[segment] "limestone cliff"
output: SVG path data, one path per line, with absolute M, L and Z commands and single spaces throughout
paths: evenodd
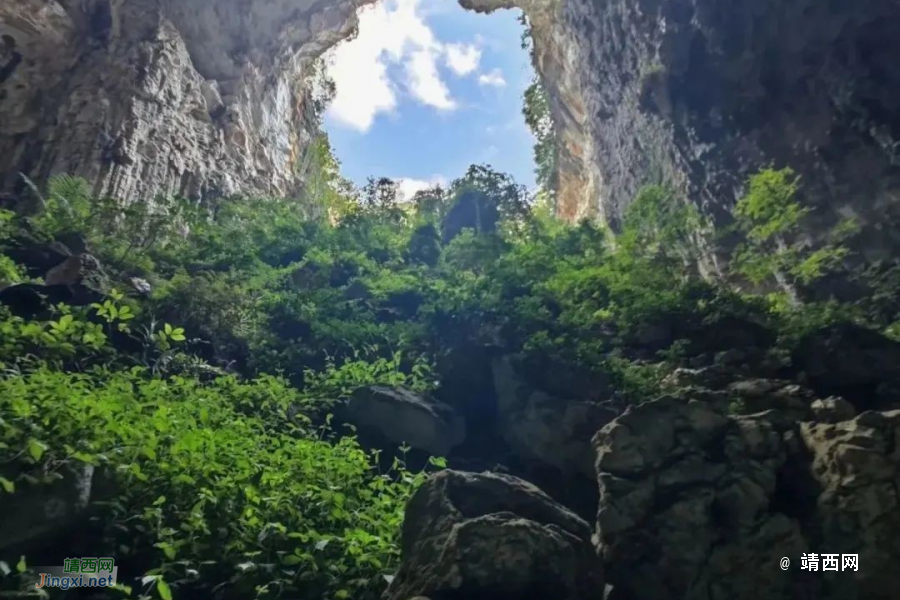
M 152 197 L 155 193 L 176 193 L 197 197 L 237 192 L 290 194 L 298 184 L 293 165 L 310 137 L 310 92 L 303 83 L 314 58 L 354 30 L 356 9 L 365 0 L 281 0 L 266 2 L 225 0 L 4 0 L 0 9 L 0 190 L 8 192 L 21 185 L 20 172 L 39 182 L 57 171 L 81 175 L 94 183 L 96 192 L 127 199 Z
M 894 92 L 900 84 L 900 71 L 894 58 L 900 51 L 900 40 L 893 34 L 900 25 L 900 6 L 890 0 L 822 3 L 811 0 L 558 0 L 463 0 L 464 5 L 484 11 L 517 5 L 526 10 L 533 27 L 536 67 L 549 94 L 561 148 L 559 213 L 569 220 L 595 215 L 616 227 L 626 205 L 642 184 L 664 182 L 676 187 L 717 221 L 725 216 L 740 194 L 747 176 L 770 164 L 793 167 L 803 176 L 810 202 L 824 209 L 818 212 L 825 223 L 842 214 L 873 225 L 883 239 L 869 239 L 867 251 L 876 254 L 892 243 L 890 232 L 878 226 L 886 211 L 894 207 L 900 185 L 900 105 Z

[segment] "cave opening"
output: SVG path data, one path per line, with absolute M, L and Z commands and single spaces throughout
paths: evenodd
M 317 67 L 315 88 L 325 149 L 339 161 L 341 176 L 361 189 L 371 180 L 393 180 L 398 199 L 409 200 L 417 191 L 445 186 L 465 173 L 470 164 L 483 164 L 508 175 L 530 190 L 535 188 L 534 135 L 523 114 L 523 101 L 536 82 L 530 54 L 530 33 L 520 10 L 499 10 L 487 15 L 466 10 L 454 0 L 385 0 L 359 9 L 358 34 L 333 46 L 322 56 Z

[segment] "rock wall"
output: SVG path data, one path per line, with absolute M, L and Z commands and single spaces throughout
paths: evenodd
M 279 0 L 268 2 L 223 0 L 6 0 L 0 6 L 0 193 L 21 189 L 20 172 L 39 182 L 58 172 L 77 174 L 93 182 L 96 192 L 129 200 L 174 192 L 198 198 L 234 193 L 289 194 L 299 185 L 294 165 L 310 138 L 311 93 L 304 81 L 314 58 L 354 30 L 356 8 L 367 0 Z
M 517 5 L 526 10 L 533 27 L 536 67 L 549 94 L 561 150 L 558 213 L 569 221 L 593 215 L 616 227 L 629 201 L 643 184 L 663 182 L 673 185 L 711 217 L 721 222 L 742 193 L 747 176 L 770 164 L 793 167 L 803 176 L 809 202 L 818 207 L 822 230 L 839 216 L 854 216 L 874 232 L 865 245 L 872 260 L 897 243 L 888 226 L 882 225 L 885 212 L 895 209 L 900 188 L 900 103 L 895 92 L 900 84 L 900 68 L 894 58 L 900 51 L 900 40 L 893 34 L 900 25 L 900 6 L 891 0 L 861 0 L 857 2 L 818 2 L 814 0 L 582 0 L 463 0 L 464 5 L 484 11 Z
M 900 455 L 896 448 L 900 411 L 867 412 L 843 422 L 796 421 L 777 409 L 736 418 L 724 415 L 705 402 L 678 398 L 647 403 L 632 409 L 602 429 L 594 439 L 601 496 L 595 536 L 614 590 L 609 600 L 655 600 L 666 598 L 693 600 L 816 598 L 820 599 L 891 598 L 896 596 L 897 575 L 890 567 L 899 558 L 896 537 L 900 529 L 897 483 Z M 820 564 L 816 572 L 802 569 L 802 557 L 812 552 L 822 561 L 824 554 L 841 555 L 831 574 Z M 842 555 L 857 555 L 857 567 L 844 566 Z M 827 418 L 827 403 L 820 401 L 818 419 Z M 787 568 L 780 562 L 783 556 L 791 562 Z

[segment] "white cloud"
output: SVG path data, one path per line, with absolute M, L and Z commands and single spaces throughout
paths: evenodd
M 406 64 L 406 69 L 409 77 L 408 84 L 411 92 L 423 103 L 442 110 L 452 110 L 457 106 L 450 96 L 449 90 L 439 76 L 435 62 L 435 57 L 432 51 L 424 49 L 414 52 Z
M 405 201 L 410 200 L 417 192 L 437 186 L 445 186 L 447 182 L 446 178 L 442 176 L 434 176 L 431 180 L 427 180 L 408 178 L 399 178 L 395 180 L 398 184 L 398 197 L 400 201 Z
M 463 76 L 467 75 L 477 70 L 481 57 L 481 51 L 477 46 L 470 44 L 465 44 L 453 43 L 447 45 L 445 49 L 447 64 L 456 75 Z
M 421 14 L 420 0 L 389 0 L 359 10 L 359 33 L 357 37 L 336 47 L 330 54 L 328 71 L 336 85 L 336 93 L 328 114 L 338 122 L 363 132 L 370 128 L 378 114 L 395 110 L 398 104 L 398 94 L 404 91 L 409 93 L 420 102 L 441 110 L 453 110 L 458 106 L 438 71 L 438 62 L 444 55 L 451 69 L 468 68 L 473 59 L 468 46 L 460 45 L 446 46 L 438 41 Z M 402 64 L 403 81 L 396 81 L 391 77 L 395 71 L 389 67 Z
M 494 69 L 488 73 L 482 74 L 478 77 L 478 83 L 483 86 L 503 87 L 507 84 L 500 69 Z

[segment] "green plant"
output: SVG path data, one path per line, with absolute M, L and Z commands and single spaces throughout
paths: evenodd
M 366 354 L 355 350 L 352 357 L 338 364 L 332 356 L 327 357 L 324 369 L 318 372 L 308 368 L 305 374 L 303 395 L 311 400 L 314 405 L 329 407 L 331 401 L 348 398 L 355 390 L 368 385 L 381 385 L 403 387 L 419 392 L 433 391 L 438 385 L 432 364 L 422 355 L 410 361 L 406 361 L 400 351 L 393 352 L 389 357 L 377 356 L 378 348 L 373 346 Z M 408 369 L 403 369 L 406 362 L 410 363 Z
M 538 186 L 552 195 L 557 190 L 558 149 L 556 139 L 556 134 L 547 95 L 539 79 L 535 78 L 525 91 L 523 95 L 523 107 L 522 111 L 527 125 L 535 138 L 535 142 L 533 150 L 536 178 Z
M 83 373 L 63 373 L 43 367 L 21 376 L 0 377 L 0 496 L 66 478 L 82 464 L 91 464 L 110 480 L 112 495 L 100 507 L 103 536 L 92 546 L 98 554 L 115 553 L 117 560 L 142 570 L 146 582 L 155 583 L 157 594 L 189 597 L 225 584 L 233 595 L 263 597 L 378 598 L 385 585 L 383 576 L 395 569 L 400 554 L 396 544 L 405 500 L 423 476 L 406 472 L 399 461 L 389 473 L 379 474 L 370 458 L 349 436 L 337 439 L 326 429 L 312 431 L 300 414 L 288 418 L 289 408 L 299 402 L 298 394 L 273 377 L 244 383 L 233 377 L 220 377 L 207 384 L 183 377 L 153 378 L 140 368 L 120 372 L 99 368 Z
M 6 210 L 0 209 L 0 286 L 17 283 L 21 281 L 24 277 L 23 269 L 19 266 L 9 257 L 2 253 L 7 243 L 14 233 L 13 221 L 14 213 Z
M 852 220 L 845 220 L 832 229 L 820 247 L 814 248 L 800 237 L 802 221 L 810 211 L 799 203 L 797 196 L 800 189 L 800 179 L 791 168 L 778 170 L 766 169 L 750 178 L 748 191 L 735 207 L 735 225 L 747 240 L 735 249 L 732 260 L 734 269 L 753 283 L 758 284 L 772 278 L 796 298 L 796 286 L 809 284 L 836 268 L 850 251 L 842 244 L 857 228 Z
M 42 205 L 39 214 L 28 218 L 33 231 L 38 237 L 49 240 L 63 233 L 81 233 L 88 230 L 91 217 L 92 194 L 88 182 L 83 179 L 62 174 L 50 178 L 47 184 L 46 196 L 38 195 Z M 32 183 L 32 189 L 36 190 Z

